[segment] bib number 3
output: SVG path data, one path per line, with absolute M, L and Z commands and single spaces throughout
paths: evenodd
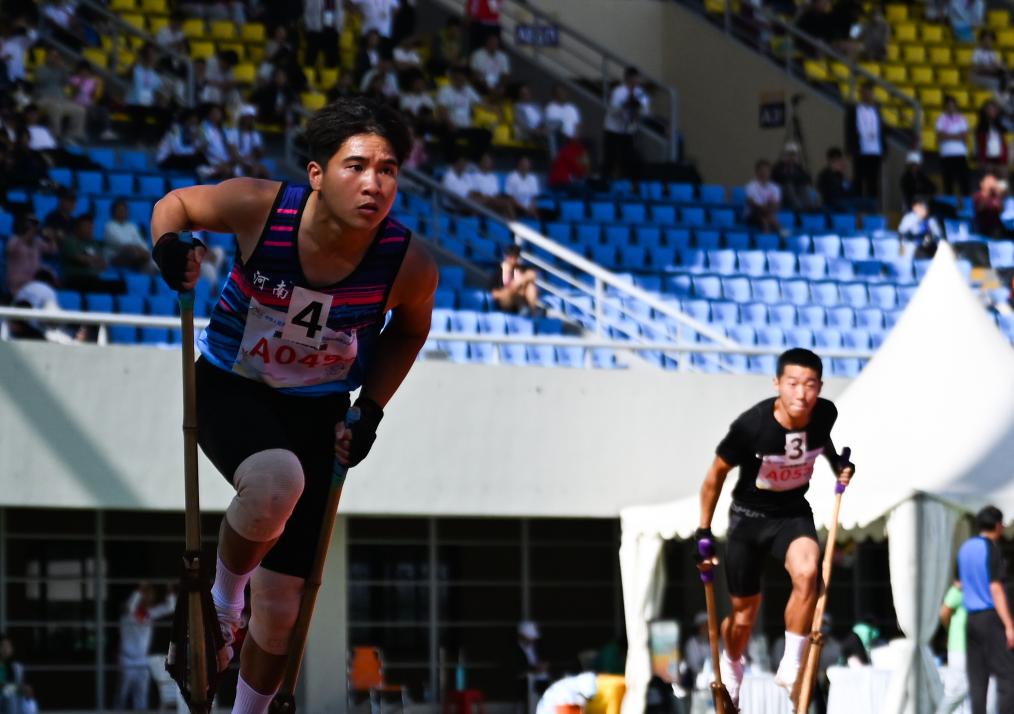
M 281 332 L 281 339 L 317 349 L 322 346 L 324 331 L 331 308 L 333 296 L 299 287 L 295 287 L 291 298 L 284 325 Z

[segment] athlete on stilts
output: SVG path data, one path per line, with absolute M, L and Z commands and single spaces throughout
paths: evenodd
M 176 290 L 190 290 L 196 282 L 205 247 L 182 241 L 179 234 L 195 228 L 236 234 L 237 256 L 222 294 L 198 343 L 202 355 L 196 364 L 198 436 L 201 449 L 237 490 L 221 525 L 212 595 L 226 645 L 219 655 L 219 670 L 228 666 L 243 618 L 245 586 L 251 587 L 249 630 L 243 642 L 234 714 L 264 714 L 281 682 L 305 579 L 311 570 L 335 459 L 353 467 L 370 452 L 384 408 L 411 368 L 428 335 L 437 275 L 435 263 L 409 230 L 388 216 L 397 192 L 399 167 L 410 150 L 410 131 L 397 111 L 366 99 L 346 99 L 321 109 L 306 124 L 308 186 L 245 178 L 172 191 L 156 204 L 151 221 L 155 258 L 167 283 Z M 353 390 L 359 389 L 360 420 L 346 428 L 343 422 Z
M 801 655 L 811 630 L 811 621 L 819 591 L 818 570 L 820 553 L 811 509 L 805 497 L 816 459 L 824 454 L 842 483 L 847 484 L 855 469 L 850 462 L 839 468 L 839 457 L 829 436 L 838 414 L 832 402 L 819 398 L 822 385 L 822 362 L 812 351 L 795 347 L 779 356 L 774 384 L 778 396 L 763 400 L 738 416 L 717 448 L 716 455 L 700 490 L 701 514 L 694 541 L 714 540 L 710 529 L 714 512 L 726 477 L 735 466 L 740 469 L 730 511 L 725 561 L 725 570 L 733 613 L 722 622 L 721 680 L 736 704 L 745 666 L 744 656 L 761 603 L 761 576 L 768 554 L 783 562 L 792 582 L 792 592 L 785 610 L 785 652 L 775 674 L 776 683 L 790 691 L 799 672 Z M 713 559 L 698 563 L 703 570 L 715 566 Z

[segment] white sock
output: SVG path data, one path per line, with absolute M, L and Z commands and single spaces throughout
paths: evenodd
M 798 634 L 787 631 L 784 633 L 785 643 L 783 657 L 778 669 L 786 666 L 797 670 L 800 665 L 801 656 L 809 635 L 803 634 Z
M 232 714 L 266 714 L 270 704 L 274 697 L 275 692 L 264 694 L 253 689 L 245 680 L 241 674 L 237 682 L 236 694 Z
M 245 589 L 253 571 L 242 574 L 235 574 L 227 568 L 219 555 L 217 560 L 215 580 L 212 589 L 212 598 L 217 608 L 235 611 L 240 611 L 244 608 L 245 596 Z

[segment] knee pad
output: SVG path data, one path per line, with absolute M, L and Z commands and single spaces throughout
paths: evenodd
M 298 616 L 299 607 L 305 582 L 303 578 L 278 573 L 258 566 L 253 572 L 251 579 L 251 615 L 249 623 L 249 634 L 259 647 L 270 654 L 279 655 L 287 654 L 291 635 Z
M 233 483 L 237 492 L 226 512 L 227 523 L 243 538 L 256 542 L 267 542 L 279 537 L 303 490 L 304 480 L 302 468 L 298 459 L 292 452 L 281 449 L 270 449 L 252 455 L 241 463 L 234 474 Z

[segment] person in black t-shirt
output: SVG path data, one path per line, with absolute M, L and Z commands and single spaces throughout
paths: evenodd
M 814 352 L 795 347 L 779 356 L 774 384 L 778 396 L 763 400 L 740 415 L 717 448 L 716 456 L 701 488 L 701 517 L 695 540 L 714 539 L 709 527 L 725 480 L 732 468 L 740 467 L 730 512 L 725 570 L 732 602 L 732 615 L 722 623 L 724 650 L 721 662 L 722 681 L 735 703 L 744 671 L 744 655 L 761 603 L 761 575 L 768 553 L 783 562 L 793 584 L 786 612 L 785 652 L 776 672 L 776 683 L 791 690 L 799 669 L 801 653 L 810 628 L 819 588 L 818 581 L 819 548 L 812 513 L 805 496 L 816 460 L 821 454 L 831 462 L 841 482 L 847 484 L 855 468 L 850 463 L 840 464 L 830 436 L 838 411 L 830 401 L 819 398 L 822 382 L 822 362 Z M 713 568 L 717 561 L 712 559 L 698 563 L 701 569 Z

